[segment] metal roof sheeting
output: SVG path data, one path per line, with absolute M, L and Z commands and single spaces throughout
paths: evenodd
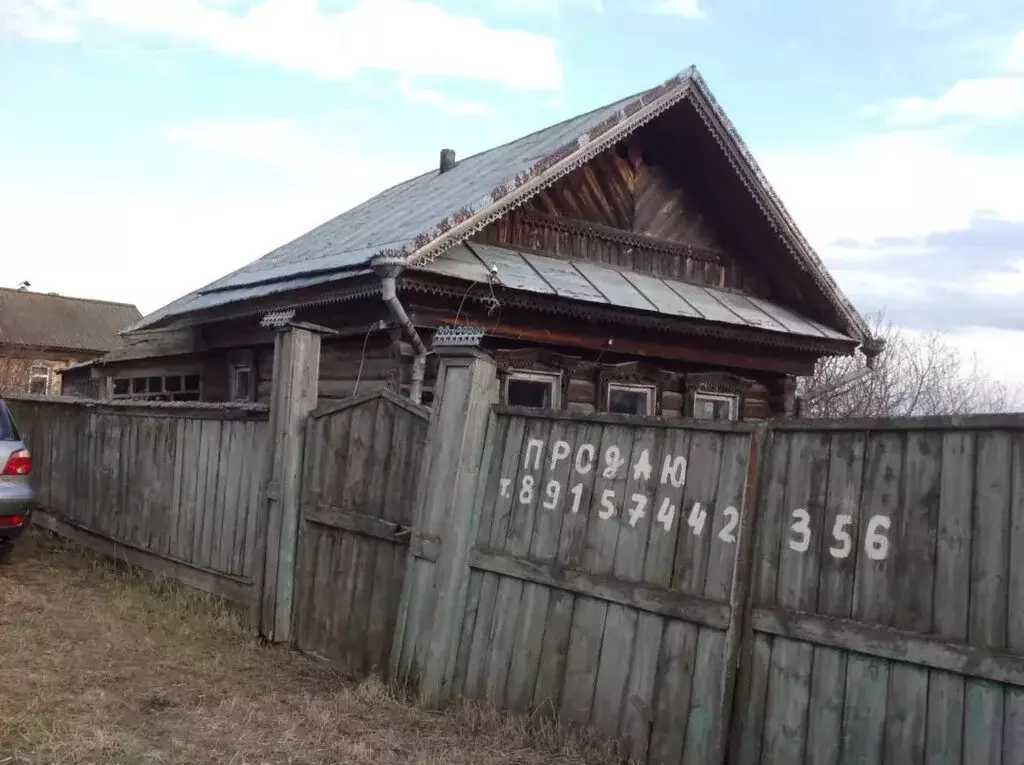
M 623 271 L 594 263 L 574 261 L 472 242 L 452 249 L 431 263 L 415 269 L 484 284 L 493 268 L 496 281 L 507 288 L 617 307 L 819 339 L 853 340 L 847 336 L 800 315 L 788 308 L 763 299 L 746 296 L 726 290 L 658 277 L 652 274 Z

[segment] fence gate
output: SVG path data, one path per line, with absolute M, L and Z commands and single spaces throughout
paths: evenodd
M 724 746 L 729 677 L 738 640 L 740 609 L 730 608 L 734 562 L 739 545 L 754 426 L 729 423 L 684 426 L 595 415 L 577 416 L 498 409 L 489 428 L 493 447 L 482 498 L 475 546 L 471 553 L 467 604 L 455 665 L 453 693 L 489 701 L 517 711 L 548 710 L 571 722 L 593 725 L 600 732 L 623 739 L 632 756 L 655 763 L 708 763 Z
M 402 588 L 417 479 L 428 422 L 427 411 L 386 390 L 315 409 L 308 419 L 305 439 L 296 600 L 293 615 L 298 648 L 321 655 L 352 671 L 363 672 L 387 666 Z

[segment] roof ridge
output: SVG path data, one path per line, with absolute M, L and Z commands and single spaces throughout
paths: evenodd
M 137 305 L 121 301 L 116 301 L 67 295 L 56 293 L 40 292 L 32 290 L 23 290 L 15 288 L 4 287 L 0 287 L 0 292 L 5 292 L 17 294 L 25 294 L 39 297 L 56 298 L 91 303 L 109 305 L 114 305 L 132 308 L 138 311 Z

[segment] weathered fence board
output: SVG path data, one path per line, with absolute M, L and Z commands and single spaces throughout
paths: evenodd
M 298 648 L 324 656 L 354 671 L 366 672 L 388 665 L 404 574 L 418 470 L 426 433 L 427 413 L 388 392 L 381 391 L 315 410 L 308 419 L 305 436 L 302 505 L 298 560 L 297 595 L 293 616 Z
M 237 406 L 216 407 L 157 404 L 117 404 L 58 399 L 7 399 L 33 457 L 32 478 L 43 513 L 50 515 L 49 527 L 68 533 L 73 528 L 81 542 L 105 549 L 133 549 L 132 560 L 251 604 L 259 597 L 255 587 L 258 538 L 262 525 L 260 495 L 269 444 L 265 408 Z M 186 567 L 204 575 L 183 573 Z
M 759 554 L 756 560 L 746 675 L 740 690 L 732 762 L 738 765 L 781 763 L 991 763 L 1017 761 L 1024 742 L 1020 737 L 1024 626 L 1017 604 L 1024 600 L 1024 582 L 1010 552 L 1020 538 L 1024 479 L 1024 422 L 994 423 L 967 419 L 943 429 L 913 422 L 876 422 L 857 431 L 844 425 L 773 428 L 759 500 Z
M 735 551 L 743 509 L 753 426 L 644 427 L 638 421 L 599 417 L 535 417 L 501 410 L 492 429 L 494 446 L 480 505 L 465 621 L 461 629 L 454 683 L 456 692 L 522 711 L 538 709 L 625 740 L 632 756 L 659 762 L 705 763 L 723 737 L 717 725 L 726 702 L 722 694 Z

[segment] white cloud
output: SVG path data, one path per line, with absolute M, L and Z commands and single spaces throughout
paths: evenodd
M 701 18 L 705 15 L 700 7 L 700 0 L 655 0 L 650 8 L 650 13 L 669 15 L 674 15 L 686 18 L 695 19 Z
M 869 106 L 864 112 L 865 116 L 882 115 L 889 124 L 897 126 L 914 126 L 930 124 L 946 118 L 1006 119 L 1024 115 L 1024 78 L 1006 77 L 983 77 L 958 81 L 944 93 L 934 98 L 912 97 L 894 99 Z
M 960 135 L 954 131 L 902 131 L 864 135 L 848 141 L 811 150 L 757 153 L 768 177 L 803 230 L 817 246 L 845 238 L 866 242 L 882 236 L 916 236 L 931 232 L 967 228 L 978 210 L 989 210 L 992 216 L 1009 220 L 1024 220 L 1024 194 L 1020 193 L 1020 178 L 1024 177 L 1024 155 L 990 156 L 969 154 L 959 150 L 951 138 Z
M 145 314 L 235 269 L 308 230 L 361 199 L 342 185 L 296 188 L 281 192 L 227 197 L 205 194 L 199 189 L 190 194 L 137 194 L 131 189 L 113 190 L 0 187 L 0 209 L 4 209 L 4 224 L 0 229 L 0 252 L 17 253 L 18 268 L 4 268 L 3 285 L 9 287 L 26 278 L 39 291 L 136 303 Z
M 382 70 L 422 76 L 453 76 L 497 83 L 520 90 L 555 90 L 561 85 L 562 71 L 555 39 L 521 30 L 493 28 L 473 17 L 457 15 L 431 3 L 414 0 L 359 0 L 353 8 L 336 12 L 324 11 L 317 0 L 261 0 L 236 11 L 212 0 L 161 0 L 155 3 L 136 0 L 5 0 L 1 24 L 15 33 L 50 40 L 69 40 L 85 35 L 92 26 L 126 33 L 164 37 L 181 43 L 201 46 L 225 55 L 273 64 L 335 80 L 350 80 L 361 70 Z
M 1024 71 L 1024 29 L 1016 34 L 1011 43 L 1006 59 L 1006 67 L 1011 70 L 1019 70 Z
M 598 12 L 604 12 L 603 0 L 495 0 L 495 4 L 503 10 L 515 13 L 519 13 L 551 16 L 571 10 L 577 9 Z
M 410 103 L 422 104 L 436 107 L 448 113 L 461 116 L 489 114 L 491 110 L 488 106 L 482 103 L 463 99 L 453 98 L 438 90 L 418 87 L 412 84 L 409 78 L 403 77 L 398 81 L 398 88 L 403 98 Z
M 167 126 L 163 135 L 171 141 L 254 161 L 285 171 L 346 181 L 349 188 L 367 187 L 360 179 L 373 178 L 372 186 L 382 182 L 386 186 L 413 176 L 418 169 L 407 164 L 378 157 L 349 147 L 343 150 L 338 145 L 325 143 L 316 133 L 291 119 L 272 117 L 246 119 L 198 122 Z

